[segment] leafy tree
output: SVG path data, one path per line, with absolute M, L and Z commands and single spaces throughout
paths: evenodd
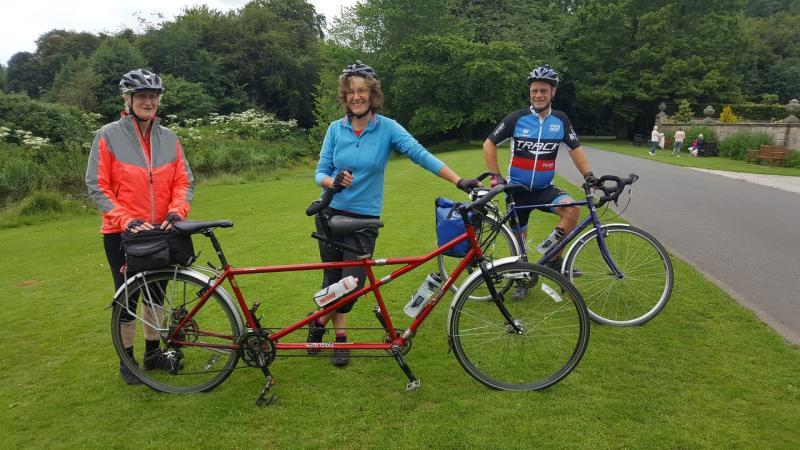
M 140 51 L 125 37 L 116 36 L 104 40 L 89 59 L 89 65 L 97 75 L 98 79 L 97 97 L 98 105 L 97 112 L 103 115 L 105 119 L 110 120 L 117 117 L 122 108 L 122 102 L 119 89 L 119 82 L 123 75 L 131 70 L 148 67 Z
M 790 7 L 771 16 L 747 18 L 747 32 L 754 38 L 754 49 L 744 81 L 744 89 L 751 99 L 756 100 L 764 93 L 780 94 L 781 101 L 787 101 L 799 95 L 796 91 L 792 94 L 792 82 L 797 87 L 795 66 L 791 66 L 800 58 L 800 41 L 796 38 L 797 30 L 800 26 L 800 0 L 794 0 Z
M 0 91 L 5 91 L 6 87 L 6 68 L 4 65 L 0 64 Z
M 95 112 L 98 108 L 98 93 L 100 86 L 100 78 L 91 66 L 87 57 L 81 56 L 76 59 L 69 58 L 56 75 L 52 85 L 45 98 L 48 100 L 68 105 L 76 106 L 87 112 Z
M 479 128 L 482 134 L 511 111 L 525 105 L 525 89 L 524 74 L 528 70 L 522 50 L 518 45 L 506 42 L 474 43 L 461 36 L 421 36 L 410 40 L 391 56 L 395 69 L 395 83 L 388 88 L 392 94 L 394 117 L 408 125 L 411 132 L 427 138 L 457 137 L 468 138 Z
M 47 80 L 43 72 L 39 61 L 34 54 L 27 52 L 18 52 L 10 58 L 6 72 L 6 89 L 11 92 L 24 92 L 31 97 L 37 98 L 44 93 Z
M 691 103 L 734 103 L 741 98 L 742 73 L 752 44 L 745 34 L 740 2 L 736 0 L 723 0 L 701 3 L 685 0 L 666 3 L 649 0 L 624 0 L 617 2 L 587 0 L 572 16 L 581 31 L 570 35 L 566 42 L 572 78 L 575 82 L 576 100 L 586 111 L 598 118 L 609 112 L 617 135 L 628 138 L 631 123 L 643 130 L 651 126 L 658 102 L 686 97 Z
M 60 70 L 70 59 L 74 60 L 82 56 L 89 56 L 96 50 L 104 36 L 85 32 L 66 31 L 61 29 L 55 29 L 42 34 L 36 41 L 37 47 L 36 56 L 39 61 L 41 69 L 46 80 L 46 85 L 49 86 Z
M 216 111 L 216 103 L 213 97 L 212 97 L 205 92 L 203 84 L 191 82 L 183 78 L 164 73 L 161 77 L 165 87 L 165 92 L 159 107 L 159 115 L 165 117 L 172 114 L 177 115 L 179 119 L 199 118 L 208 116 L 212 112 Z

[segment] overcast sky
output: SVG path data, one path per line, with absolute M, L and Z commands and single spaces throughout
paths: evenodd
M 63 29 L 75 31 L 100 32 L 114 32 L 127 28 L 139 31 L 138 16 L 153 21 L 159 12 L 166 19 L 170 19 L 179 14 L 186 7 L 203 4 L 220 11 L 241 8 L 248 0 L 130 0 L 126 1 L 108 0 L 12 0 L 3 4 L 0 11 L 0 63 L 7 65 L 8 59 L 15 53 L 22 51 L 34 52 L 36 48 L 35 41 L 42 34 L 53 29 Z M 331 23 L 334 16 L 338 15 L 343 6 L 352 6 L 357 0 L 307 0 Z

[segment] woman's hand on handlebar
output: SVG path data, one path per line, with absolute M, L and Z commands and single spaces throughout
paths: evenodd
M 482 183 L 478 179 L 464 178 L 460 178 L 456 184 L 457 188 L 469 194 L 472 190 L 474 188 L 482 186 Z
M 337 173 L 335 177 L 332 178 L 332 182 L 331 186 L 338 191 L 348 187 L 352 184 L 353 178 L 352 174 L 349 170 L 345 169 Z

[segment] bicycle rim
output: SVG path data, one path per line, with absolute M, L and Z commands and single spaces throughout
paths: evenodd
M 666 249 L 651 235 L 640 229 L 624 225 L 609 225 L 603 227 L 605 234 L 604 238 L 611 257 L 623 276 L 618 278 L 610 270 L 601 253 L 597 239 L 597 231 L 592 231 L 580 239 L 571 250 L 565 264 L 565 270 L 572 282 L 584 297 L 591 318 L 598 323 L 619 326 L 631 326 L 643 324 L 655 317 L 665 306 L 670 297 L 674 281 L 672 264 Z
M 505 225 L 499 225 L 494 217 L 485 217 L 481 223 L 481 227 L 478 233 L 478 240 L 484 253 L 485 258 L 489 261 L 494 261 L 511 256 L 518 256 L 520 253 L 516 239 L 510 228 Z M 461 263 L 462 259 L 443 255 L 439 255 L 437 259 L 439 270 L 445 280 L 457 267 Z M 473 261 L 464 271 L 468 275 L 478 270 L 477 261 Z M 491 299 L 491 296 L 479 296 L 477 293 L 473 295 L 472 300 L 479 301 L 487 301 Z M 450 287 L 453 293 L 457 292 L 460 285 L 455 283 Z
M 449 321 L 449 335 L 451 346 L 458 361 L 469 374 L 486 386 L 502 390 L 540 390 L 557 383 L 565 377 L 577 366 L 587 347 L 589 338 L 589 318 L 580 293 L 561 275 L 544 267 L 523 262 L 503 263 L 492 272 L 497 276 L 493 283 L 502 286 L 511 281 L 517 287 L 524 289 L 525 293 L 513 301 L 510 295 L 504 295 L 503 303 L 522 332 L 517 332 L 507 322 L 494 302 L 476 302 L 470 299 L 470 295 L 489 296 L 485 280 L 481 277 L 473 279 L 451 306 Z
M 204 281 L 183 273 L 163 271 L 147 273 L 141 278 L 130 279 L 126 297 L 137 301 L 125 303 L 126 289 L 121 290 L 115 299 L 112 317 L 112 336 L 115 348 L 121 360 L 135 376 L 154 390 L 173 393 L 187 393 L 209 391 L 223 382 L 235 367 L 239 356 L 237 350 L 203 347 L 196 344 L 231 345 L 241 332 L 238 317 L 219 293 L 215 292 L 178 335 L 179 339 L 196 345 L 170 346 L 164 342 L 170 328 L 177 325 L 185 313 L 193 308 L 206 285 Z M 160 347 L 166 356 L 159 359 L 147 358 L 145 354 L 145 339 L 152 339 L 154 335 L 160 340 Z M 134 354 L 132 358 L 125 350 L 125 345 L 133 342 Z

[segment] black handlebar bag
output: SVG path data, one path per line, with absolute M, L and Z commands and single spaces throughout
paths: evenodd
M 134 233 L 126 232 L 122 234 L 122 248 L 125 254 L 127 273 L 134 273 L 163 268 L 173 265 L 187 266 L 194 262 L 195 256 L 191 235 L 174 231 L 151 230 Z

